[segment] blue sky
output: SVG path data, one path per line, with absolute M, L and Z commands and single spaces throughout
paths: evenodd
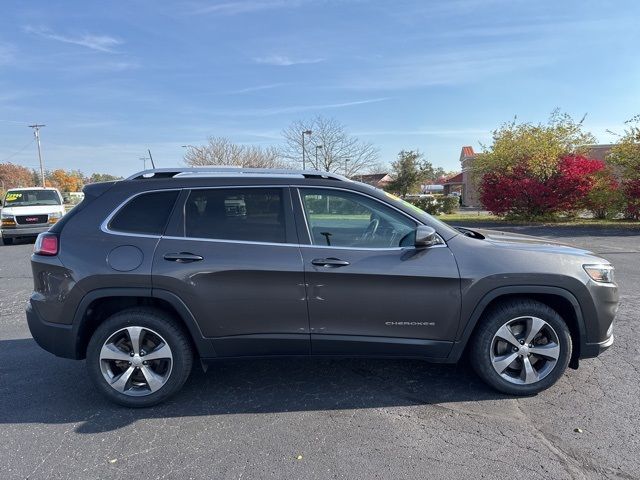
M 624 121 L 640 111 L 639 1 L 524 1 L 458 0 L 438 1 L 281 0 L 161 1 L 141 0 L 86 2 L 3 1 L 0 18 L 0 160 L 36 166 L 36 153 L 28 123 L 47 123 L 41 134 L 46 168 L 79 168 L 86 173 L 97 171 L 126 175 L 142 168 L 140 158 L 150 147 L 158 167 L 180 164 L 184 145 L 204 143 L 209 135 L 228 136 L 238 142 L 277 146 L 281 130 L 293 120 L 322 115 L 338 119 L 354 134 L 379 146 L 382 162 L 391 162 L 400 149 L 420 148 L 433 163 L 455 171 L 461 146 L 490 141 L 490 130 L 515 116 L 524 121 L 542 121 L 556 106 L 580 119 L 586 113 L 585 125 L 602 143 L 613 140 L 606 130 L 622 131 Z

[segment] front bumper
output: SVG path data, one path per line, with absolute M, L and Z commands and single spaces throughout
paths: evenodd
M 27 304 L 26 311 L 27 322 L 31 333 L 34 339 L 39 346 L 53 354 L 60 357 L 76 359 L 76 336 L 72 325 L 61 324 L 46 322 L 41 316 L 31 301 Z
M 40 225 L 29 226 L 7 227 L 2 227 L 2 238 L 10 238 L 27 237 L 36 236 L 44 232 L 48 231 L 50 224 L 38 224 Z
M 593 343 L 587 343 L 583 345 L 580 354 L 580 358 L 592 358 L 596 357 L 613 345 L 614 340 L 614 336 L 612 333 L 607 339 L 601 342 Z

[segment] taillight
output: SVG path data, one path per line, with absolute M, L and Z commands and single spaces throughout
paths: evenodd
M 37 239 L 34 246 L 34 254 L 41 255 L 50 256 L 54 256 L 58 254 L 58 249 L 59 247 L 57 234 L 46 232 L 38 235 Z

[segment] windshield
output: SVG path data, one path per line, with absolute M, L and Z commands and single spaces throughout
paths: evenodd
M 59 196 L 55 190 L 12 190 L 7 192 L 4 201 L 4 207 L 28 206 L 49 205 L 59 205 L 61 204 Z

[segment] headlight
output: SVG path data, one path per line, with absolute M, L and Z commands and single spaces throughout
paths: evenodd
M 588 264 L 582 266 L 591 279 L 597 282 L 602 283 L 614 283 L 614 267 L 609 264 Z
M 0 221 L 1 226 L 9 227 L 10 226 L 15 226 L 16 224 L 14 215 L 10 214 L 1 213 L 0 216 L 1 223 Z

